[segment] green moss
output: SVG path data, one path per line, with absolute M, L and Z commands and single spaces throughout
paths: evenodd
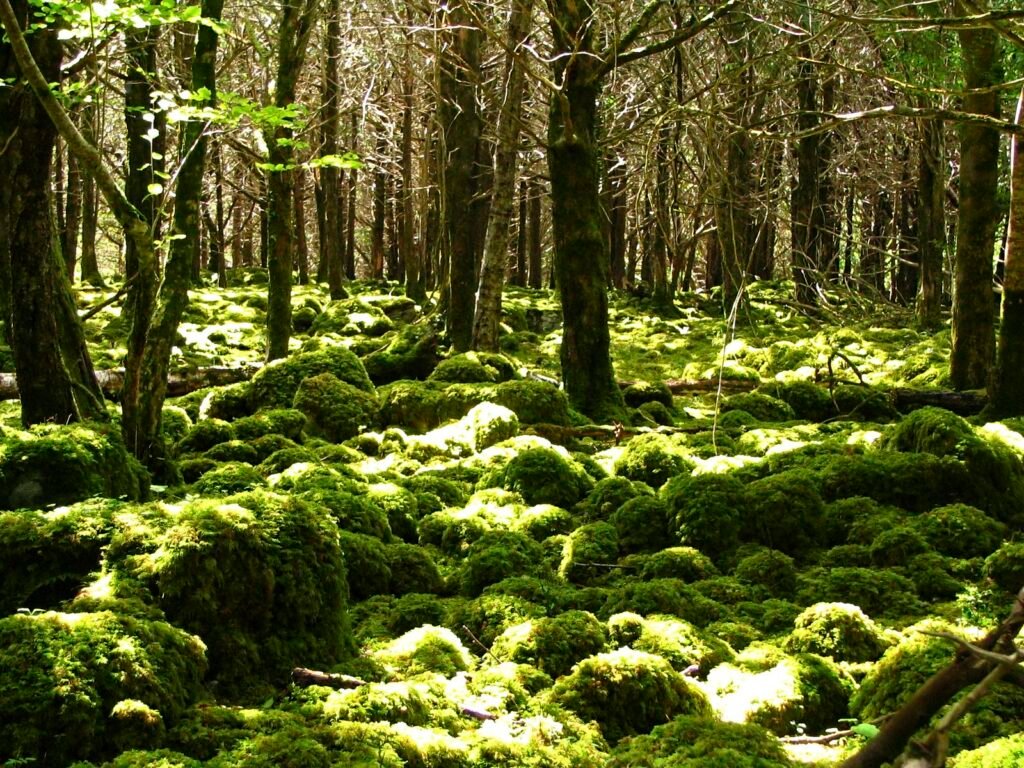
M 224 691 L 250 692 L 260 681 L 281 681 L 295 665 L 330 665 L 351 652 L 346 615 L 347 587 L 344 564 L 335 525 L 320 512 L 298 500 L 263 491 L 256 491 L 223 499 L 191 501 L 157 521 L 164 529 L 158 537 L 137 541 L 122 533 L 111 543 L 113 567 L 145 584 L 170 620 L 199 635 L 208 646 L 211 672 Z
M 915 586 L 908 578 L 890 569 L 877 568 L 830 567 L 808 569 L 800 575 L 799 599 L 806 605 L 818 602 L 841 602 L 852 603 L 871 615 L 896 617 L 921 613 L 923 606 L 917 598 Z
M 488 593 L 468 601 L 457 604 L 452 610 L 446 623 L 472 648 L 480 650 L 473 638 L 486 648 L 490 647 L 498 636 L 510 627 L 531 619 L 536 619 L 545 615 L 544 608 L 524 598 L 512 595 Z
M 847 385 L 838 385 L 832 392 L 832 399 L 840 415 L 852 420 L 877 422 L 882 421 L 889 421 L 897 416 L 887 393 L 870 387 Z
M 341 531 L 339 535 L 341 548 L 345 561 L 349 591 L 354 600 L 363 600 L 374 595 L 389 593 L 391 586 L 391 569 L 387 562 L 387 553 L 384 544 L 377 539 L 367 535 L 345 531 Z
M 543 423 L 566 426 L 570 424 L 567 399 L 564 393 L 554 385 L 547 382 L 532 380 L 513 380 L 500 383 L 494 387 L 493 402 L 513 410 L 522 422 L 530 424 Z
M 935 550 L 945 555 L 965 558 L 986 556 L 996 549 L 1007 533 L 1007 527 L 990 517 L 980 510 L 965 504 L 954 504 L 936 508 L 914 519 L 913 524 Z
M 689 582 L 698 581 L 716 575 L 718 571 L 710 559 L 698 550 L 691 547 L 670 547 L 662 550 L 650 556 L 645 562 L 640 571 L 641 577 L 648 580 L 663 578 L 674 578 Z
M 870 662 L 878 660 L 891 643 L 876 624 L 857 606 L 846 603 L 816 603 L 805 610 L 795 619 L 795 631 L 787 638 L 785 647 L 788 651 L 812 653 L 838 661 L 853 662 Z
M 638 381 L 632 383 L 623 390 L 623 398 L 627 405 L 634 408 L 639 408 L 647 403 L 658 402 L 667 409 L 673 408 L 673 396 L 668 386 L 663 382 L 654 382 Z
M 301 383 L 304 379 L 326 373 L 366 393 L 373 393 L 374 389 L 362 363 L 354 353 L 344 347 L 332 346 L 315 351 L 300 353 L 283 360 L 275 361 L 262 368 L 251 381 L 253 403 L 258 409 L 269 408 L 289 408 Z
M 571 533 L 565 544 L 561 563 L 559 567 L 559 575 L 570 582 L 583 585 L 594 583 L 609 575 L 610 568 L 615 565 L 618 559 L 618 536 L 614 526 L 605 522 L 584 524 Z
M 1016 768 L 1024 763 L 1024 733 L 1016 733 L 999 739 L 973 750 L 963 752 L 953 757 L 950 763 L 951 768 Z
M 94 496 L 139 500 L 149 494 L 149 478 L 145 470 L 127 451 L 116 428 L 110 425 L 82 423 L 69 425 L 39 424 L 26 431 L 4 430 L 0 457 L 0 509 L 35 508 L 71 503 Z
M 248 416 L 252 413 L 252 404 L 251 387 L 248 381 L 212 388 L 204 397 L 199 408 L 199 420 L 218 419 L 229 421 Z
M 614 467 L 615 474 L 637 481 L 643 482 L 655 489 L 659 488 L 676 475 L 690 474 L 696 463 L 686 455 L 666 436 L 654 433 L 635 437 L 627 443 L 625 449 L 616 461 Z
M 553 678 L 557 678 L 568 673 L 578 661 L 605 650 L 608 640 L 608 633 L 604 625 L 592 613 L 581 611 L 568 611 L 555 617 L 532 619 L 505 629 L 491 647 L 491 654 L 499 660 L 533 665 Z
M 298 446 L 282 448 L 273 452 L 257 466 L 257 470 L 265 477 L 281 473 L 298 464 L 307 464 L 315 462 L 316 457 L 310 450 Z
M 240 440 L 231 440 L 217 445 L 205 453 L 205 457 L 218 462 L 241 462 L 252 465 L 259 463 L 259 458 L 256 450 L 250 443 Z
M 608 520 L 615 511 L 632 499 L 643 496 L 651 496 L 652 492 L 649 486 L 620 477 L 613 476 L 599 480 L 589 492 L 585 498 L 576 506 L 575 512 L 589 522 Z
M 165 405 L 161 414 L 161 426 L 163 437 L 168 445 L 173 445 L 182 439 L 193 425 L 193 421 L 184 409 L 174 405 Z
M 782 401 L 790 407 L 798 419 L 817 422 L 824 421 L 836 415 L 836 409 L 829 394 L 828 390 L 809 381 L 793 381 L 784 383 L 776 382 L 761 387 L 758 391 Z
M 415 495 L 408 490 L 393 483 L 379 483 L 370 486 L 366 496 L 368 500 L 383 511 L 387 517 L 388 523 L 393 534 L 406 542 L 414 542 L 418 540 L 417 523 L 419 516 L 419 506 Z
M 572 508 L 592 487 L 592 480 L 579 465 L 555 449 L 538 447 L 524 449 L 503 467 L 482 478 L 480 485 L 484 487 L 498 486 L 519 493 L 528 504 L 551 504 L 564 508 Z
M 765 549 L 744 557 L 738 562 L 733 575 L 745 583 L 764 587 L 772 597 L 785 598 L 794 596 L 797 585 L 797 574 L 793 559 L 787 555 L 776 550 Z
M 1006 542 L 985 560 L 984 570 L 986 577 L 1006 592 L 1016 594 L 1024 585 L 1024 542 Z
M 915 556 L 930 551 L 930 546 L 923 536 L 911 526 L 896 526 L 880 531 L 871 543 L 869 549 L 873 562 L 877 565 L 885 567 L 899 566 L 907 563 Z
M 354 436 L 375 422 L 378 405 L 375 395 L 361 390 L 329 373 L 325 373 L 303 379 L 296 390 L 292 406 L 306 416 L 306 431 L 336 443 Z
M 781 744 L 770 732 L 756 725 L 719 722 L 711 718 L 698 716 L 681 716 L 664 725 L 658 726 L 648 735 L 643 735 L 621 741 L 611 756 L 606 768 L 655 768 L 660 765 L 675 768 L 793 768 L 794 764 L 787 756 Z
M 654 654 L 666 659 L 678 671 L 683 672 L 692 667 L 698 667 L 700 675 L 705 675 L 714 667 L 721 663 L 732 660 L 734 653 L 728 645 L 709 633 L 705 634 L 688 622 L 673 617 L 656 615 L 646 618 L 630 612 L 612 615 L 607 622 L 613 645 L 628 646 L 636 650 Z
M 547 576 L 549 572 L 543 562 L 543 551 L 541 545 L 525 535 L 509 531 L 494 531 L 482 535 L 470 546 L 460 571 L 460 584 L 462 593 L 469 596 L 477 596 L 489 585 L 497 583 L 508 577 L 520 575 Z
M 655 425 L 673 427 L 676 425 L 677 415 L 670 409 L 660 402 L 655 401 L 644 403 L 636 409 L 636 417 L 633 423 L 639 426 L 648 426 Z
M 340 301 L 332 301 L 315 320 L 309 329 L 313 335 L 332 333 L 344 336 L 364 335 L 372 337 L 382 336 L 395 327 L 392 321 L 378 308 L 358 298 L 353 298 Z
M 738 393 L 728 397 L 722 402 L 721 411 L 723 413 L 739 410 L 747 412 L 757 421 L 765 422 L 782 421 L 790 421 L 796 418 L 794 410 L 787 402 L 762 392 Z
M 238 419 L 232 424 L 235 436 L 240 440 L 254 441 L 265 436 L 275 435 L 284 437 L 294 441 L 300 440 L 306 424 L 306 415 L 300 411 L 289 408 L 278 408 L 276 409 L 264 410 L 254 415 Z
M 121 704 L 119 712 L 142 705 L 169 724 L 175 722 L 198 693 L 205 666 L 203 643 L 194 637 L 162 621 L 151 621 L 102 611 L 95 613 L 49 613 L 13 616 L 0 620 L 0 760 L 31 757 L 44 766 L 65 766 L 70 760 L 91 758 L 117 748 L 148 745 L 152 731 L 127 727 L 129 718 L 108 717 L 124 700 L 135 700 L 137 705 Z M 133 736 L 144 740 L 133 744 Z
M 552 700 L 586 720 L 596 721 L 606 739 L 613 744 L 628 736 L 647 733 L 655 726 L 666 722 L 679 715 L 710 715 L 711 709 L 706 697 L 699 688 L 673 669 L 667 660 L 657 656 L 624 648 L 583 659 L 570 674 L 557 681 L 552 691 Z
M 316 488 L 299 493 L 299 498 L 329 510 L 341 530 L 372 536 L 385 542 L 390 542 L 392 535 L 387 514 L 380 506 L 357 489 L 350 491 Z
M 196 423 L 178 443 L 176 447 L 177 454 L 196 453 L 201 453 L 209 450 L 218 444 L 230 441 L 235 437 L 231 424 L 219 419 L 206 419 Z
M 204 473 L 194 485 L 193 489 L 197 494 L 214 496 L 221 495 L 228 495 L 245 491 L 250 491 L 267 485 L 258 471 L 248 464 L 237 462 L 231 462 L 219 466 Z
M 403 326 L 384 348 L 367 355 L 364 360 L 367 371 L 372 381 L 378 386 L 404 379 L 425 379 L 438 364 L 438 356 L 437 352 L 438 340 L 436 332 L 428 323 L 417 323 Z
M 376 658 L 406 675 L 414 675 L 425 672 L 431 672 L 450 677 L 457 673 L 469 670 L 474 665 L 474 659 L 454 633 L 445 628 L 427 625 L 410 631 L 375 653 Z
M 132 750 L 124 752 L 112 760 L 103 764 L 104 768 L 201 768 L 202 763 L 178 752 L 163 749 L 154 751 L 140 750 Z
M 669 482 L 660 492 L 668 507 L 668 521 L 669 531 L 679 543 L 696 548 L 716 560 L 728 555 L 738 546 L 739 533 L 748 497 L 742 484 L 736 479 L 726 474 L 705 474 L 689 477 L 678 477 Z
M 477 352 L 469 352 L 456 355 L 441 361 L 428 378 L 429 380 L 453 383 L 495 383 L 515 378 L 516 373 L 514 365 L 502 355 Z
M 415 545 L 403 543 L 385 544 L 384 561 L 391 571 L 390 590 L 392 594 L 401 595 L 414 592 L 421 593 L 440 593 L 443 588 L 442 578 L 432 557 L 423 549 Z
M 657 579 L 647 582 L 631 582 L 611 592 L 600 612 L 603 617 L 626 612 L 647 616 L 658 614 L 667 614 L 681 618 L 699 627 L 703 627 L 728 616 L 728 611 L 719 603 L 702 595 L 699 591 L 678 579 Z
M 789 470 L 751 483 L 746 487 L 747 513 L 743 522 L 743 535 L 747 539 L 795 556 L 805 555 L 819 543 L 824 505 L 813 476 L 801 470 Z
M 611 514 L 608 520 L 615 528 L 618 536 L 620 552 L 624 554 L 639 552 L 654 552 L 665 548 L 672 543 L 668 531 L 668 513 L 667 506 L 660 498 L 649 496 L 639 496 L 626 501 Z

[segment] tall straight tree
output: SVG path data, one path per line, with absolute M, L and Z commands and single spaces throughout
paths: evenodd
M 328 162 L 320 171 L 323 218 L 322 247 L 331 298 L 337 300 L 348 296 L 343 288 L 344 270 L 344 227 L 342 211 L 342 171 L 335 162 Z M 322 154 L 329 158 L 337 157 L 338 151 L 340 85 L 339 64 L 341 29 L 339 0 L 327 0 L 321 119 L 323 135 Z
M 656 42 L 640 42 L 670 2 L 651 0 L 631 26 L 605 50 L 595 50 L 596 21 L 594 0 L 546 0 L 554 47 L 552 63 L 556 91 L 550 98 L 547 151 L 551 182 L 554 270 L 562 301 L 563 335 L 560 353 L 563 383 L 572 407 L 596 419 L 620 417 L 624 399 L 615 379 L 610 350 L 607 289 L 610 262 L 599 189 L 602 152 L 597 133 L 598 101 L 606 76 L 617 67 L 675 47 L 697 35 L 739 4 L 739 0 L 727 0 L 699 19 L 694 19 Z
M 291 329 L 291 301 L 292 273 L 295 245 L 294 218 L 294 174 L 291 167 L 294 160 L 293 142 L 294 130 L 291 121 L 281 120 L 264 132 L 271 170 L 268 175 L 268 257 L 269 289 L 267 323 L 267 348 L 266 359 L 270 361 L 287 356 Z M 307 47 L 319 0 L 283 0 L 278 23 L 277 51 L 278 55 L 273 103 L 278 110 L 286 110 L 294 104 L 299 79 L 306 55 Z
M 449 262 L 449 282 L 447 324 L 454 350 L 468 350 L 472 344 L 476 280 L 477 238 L 476 223 L 472 214 L 477 188 L 477 166 L 481 129 L 481 122 L 477 106 L 477 94 L 480 77 L 480 55 L 481 31 L 476 27 L 469 4 L 477 0 L 453 0 L 445 6 L 443 24 L 445 43 L 440 57 L 439 98 L 438 115 L 441 129 L 444 175 L 444 243 Z
M 916 312 L 918 322 L 925 328 L 936 328 L 941 322 L 941 313 L 943 258 L 946 244 L 945 209 L 945 190 L 943 123 L 937 119 L 921 121 L 921 134 L 918 147 L 918 193 L 917 206 L 919 263 L 921 272 Z
M 965 123 L 960 127 L 961 153 L 959 208 L 955 262 L 950 376 L 954 389 L 986 388 L 995 356 L 994 325 L 995 314 L 992 290 L 995 232 L 999 215 L 997 199 L 999 168 L 999 132 L 994 128 L 974 123 Z M 998 118 L 1000 93 L 995 87 L 1001 80 L 999 33 L 992 27 L 971 27 L 959 31 L 966 89 L 963 106 L 965 112 Z M 985 0 L 968 3 L 956 0 L 955 9 L 959 15 L 970 15 L 976 7 L 987 8 Z
M 516 166 L 526 74 L 520 46 L 526 42 L 532 20 L 533 0 L 511 0 L 508 26 L 503 99 L 496 130 L 493 189 L 475 306 L 472 345 L 474 349 L 498 352 L 498 333 L 501 316 L 501 298 L 516 186 Z M 520 231 L 526 229 L 521 218 Z

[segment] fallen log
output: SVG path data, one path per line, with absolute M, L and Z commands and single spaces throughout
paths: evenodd
M 988 405 L 988 397 L 984 392 L 976 391 L 935 391 L 904 388 L 898 388 L 891 391 L 892 402 L 897 411 L 903 412 L 926 406 L 940 407 L 962 416 L 977 415 Z
M 167 397 L 177 397 L 203 388 L 221 386 L 249 380 L 263 367 L 263 363 L 247 363 L 241 366 L 214 366 L 173 373 L 168 377 Z M 118 400 L 124 381 L 124 369 L 96 370 L 96 377 L 102 391 L 109 399 Z M 19 395 L 15 373 L 0 373 L 0 400 L 17 399 Z
M 292 670 L 291 677 L 293 684 L 303 687 L 312 686 L 323 686 L 338 690 L 359 688 L 367 684 L 364 680 L 347 675 L 330 673 L 298 667 Z
M 761 386 L 762 382 L 753 380 L 713 379 L 670 379 L 664 382 L 671 393 L 675 395 L 715 392 L 720 390 L 727 393 L 749 392 Z M 618 381 L 620 388 L 625 389 L 640 382 L 632 381 Z

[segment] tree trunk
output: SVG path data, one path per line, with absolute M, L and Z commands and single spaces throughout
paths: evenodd
M 543 286 L 543 255 L 542 222 L 543 191 L 536 179 L 531 179 L 528 186 L 529 192 L 528 217 L 528 284 L 530 288 L 539 289 Z
M 99 267 L 96 249 L 98 222 L 98 200 L 96 183 L 90 174 L 82 174 L 82 202 L 80 247 L 81 281 L 95 287 L 105 287 Z M 82 135 L 94 146 L 99 130 L 100 111 L 94 100 L 84 104 L 81 114 Z M 87 64 L 90 80 L 96 80 L 96 64 L 94 56 L 89 56 Z
M 356 279 L 356 243 L 358 168 L 351 168 L 348 173 L 347 206 L 347 213 L 345 217 L 345 250 L 344 254 L 345 272 L 346 277 L 350 280 Z M 353 113 L 351 120 L 351 147 L 353 152 L 358 150 L 358 117 Z
M 519 184 L 515 255 L 514 264 L 509 281 L 510 285 L 525 287 L 527 271 L 527 239 L 528 217 L 528 186 L 526 180 L 521 180 Z
M 291 333 L 291 301 L 292 273 L 295 245 L 293 210 L 294 181 L 292 140 L 294 132 L 290 124 L 280 124 L 267 132 L 266 141 L 270 163 L 274 170 L 268 176 L 268 254 L 269 288 L 267 320 L 267 349 L 266 360 L 270 361 L 286 357 Z M 278 30 L 278 59 L 274 105 L 283 110 L 295 103 L 297 83 L 305 59 L 307 46 L 317 6 L 316 0 L 283 0 Z
M 305 227 L 305 173 L 299 167 L 296 171 L 296 181 L 294 193 L 294 217 L 296 256 L 298 271 L 298 281 L 300 285 L 307 285 L 309 281 L 309 250 Z
M 1024 415 L 1024 139 L 1018 134 L 1011 137 L 1011 161 L 1010 202 L 1006 241 L 1006 251 L 1003 284 L 1003 312 L 998 341 L 998 362 L 994 375 L 991 400 L 994 413 L 1000 417 Z M 1016 112 L 1016 125 L 1024 125 L 1024 88 L 1021 90 Z
M 78 163 L 73 153 L 69 152 L 67 154 L 63 226 L 61 232 L 60 249 L 66 273 L 73 283 L 78 257 L 78 239 L 81 220 L 82 192 L 82 175 L 79 170 Z
M 475 314 L 472 330 L 472 348 L 496 353 L 499 349 L 499 330 L 501 318 L 501 300 L 516 187 L 515 181 L 523 97 L 525 90 L 525 73 L 519 59 L 519 46 L 524 43 L 529 33 L 532 19 L 533 0 L 511 0 L 508 27 L 504 100 L 498 117 L 493 165 L 494 169 L 493 190 L 478 288 L 475 299 Z M 457 311 L 454 289 L 450 309 L 454 316 Z M 452 281 L 455 276 L 453 260 Z
M 387 149 L 387 143 L 383 126 L 378 126 L 377 147 L 378 165 L 374 172 L 373 200 L 372 211 L 370 267 L 370 277 L 377 280 L 383 279 L 386 256 L 385 239 L 386 228 L 388 175 L 381 161 Z
M 961 141 L 960 202 L 954 274 L 954 286 L 950 378 L 955 389 L 983 388 L 987 385 L 994 358 L 993 258 L 998 210 L 997 202 L 999 154 L 999 133 L 995 129 L 974 124 L 965 124 L 960 127 Z M 999 115 L 999 92 L 990 87 L 999 84 L 999 34 L 993 27 L 959 30 L 967 89 L 989 89 L 980 93 L 969 93 L 964 98 L 964 111 L 995 117 Z M 958 13 L 971 13 L 970 9 L 958 0 L 955 5 Z M 972 4 L 987 9 L 988 2 Z
M 821 201 L 820 187 L 824 170 L 821 163 L 822 137 L 817 133 L 799 139 L 795 145 L 797 172 L 791 192 L 792 250 L 791 258 L 798 304 L 812 306 L 818 302 L 818 276 L 823 257 L 824 211 Z M 818 124 L 817 76 L 809 42 L 803 41 L 799 47 L 800 61 L 798 66 L 797 93 L 799 108 L 796 127 L 801 131 L 813 130 Z M 805 9 L 804 20 L 809 28 L 810 12 Z
M 399 262 L 397 269 L 404 273 L 406 295 L 418 303 L 425 303 L 426 297 L 422 253 L 415 248 L 414 233 L 413 152 L 414 74 L 412 70 L 411 45 L 407 45 L 403 83 L 403 98 L 401 149 L 401 185 L 399 193 L 400 205 L 396 212 L 396 232 L 398 240 L 392 244 L 398 246 Z
M 438 113 L 444 157 L 444 241 L 449 267 L 447 328 L 455 351 L 465 351 L 471 347 L 473 340 L 474 307 L 477 278 L 478 239 L 473 215 L 477 190 L 477 158 L 482 124 L 477 110 L 477 92 L 480 79 L 480 30 L 476 29 L 467 5 L 476 0 L 454 0 L 448 4 L 443 23 L 445 46 L 440 58 L 439 97 Z
M 943 133 L 943 123 L 938 120 L 922 121 L 918 157 L 919 176 L 917 204 L 919 265 L 921 269 L 919 291 L 916 309 L 918 322 L 925 328 L 936 328 L 941 324 L 942 275 L 946 233 L 945 226 L 945 187 Z
M 345 273 L 344 266 L 344 255 L 343 188 L 343 170 L 331 162 L 321 168 L 320 176 L 324 226 L 322 234 L 322 248 L 331 299 L 336 300 L 346 298 L 347 294 L 343 286 Z M 340 93 L 339 64 L 341 33 L 339 0 L 328 0 L 326 7 L 326 25 L 322 98 L 323 141 L 322 146 L 322 156 L 338 157 Z

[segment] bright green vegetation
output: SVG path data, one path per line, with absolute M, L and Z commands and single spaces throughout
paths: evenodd
M 953 655 L 952 644 L 919 631 L 941 629 L 972 637 L 1003 615 L 1024 580 L 1024 545 L 1017 536 L 1024 507 L 1024 441 L 1015 422 L 986 424 L 931 407 L 897 415 L 885 394 L 888 386 L 942 384 L 949 335 L 865 325 L 818 327 L 771 303 L 778 286 L 752 288 L 753 324 L 730 331 L 694 297 L 677 317 L 663 318 L 641 300 L 613 298 L 613 350 L 633 431 L 618 442 L 572 411 L 556 385 L 524 375 L 558 372 L 557 300 L 548 291 L 508 290 L 502 353 L 453 355 L 409 301 L 354 282 L 349 299 L 331 304 L 318 288 L 299 287 L 293 297 L 297 351 L 241 383 L 208 388 L 168 402 L 163 425 L 182 482 L 154 488 L 108 424 L 18 428 L 16 408 L 0 412 L 0 766 L 214 768 L 242 765 L 587 768 L 630 766 L 788 768 L 800 764 L 777 737 L 825 730 L 889 713 Z M 173 360 L 180 368 L 256 361 L 265 300 L 258 286 L 197 292 Z M 954 766 L 1018 764 L 1024 696 L 1008 683 L 997 687 L 953 732 Z M 749 380 L 750 391 L 672 396 L 668 378 L 716 378 Z M 349 690 L 294 686 L 289 673 L 298 666 L 355 676 L 366 683 Z M 100 361 L 115 337 L 115 309 L 89 325 Z M 840 744 L 815 756 L 826 767 L 853 746 Z M 826 381 L 829 356 L 837 349 L 835 386 Z M 854 383 L 851 361 L 870 386 Z

